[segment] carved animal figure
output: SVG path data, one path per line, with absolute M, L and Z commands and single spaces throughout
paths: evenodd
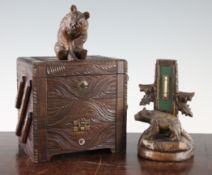
M 139 112 L 135 115 L 135 120 L 136 120 L 148 123 L 150 124 L 150 127 L 146 130 L 144 134 L 146 138 L 150 139 L 154 139 L 155 138 L 159 135 L 160 131 L 163 131 L 168 130 L 170 133 L 168 139 L 172 141 L 178 141 L 181 139 L 181 135 L 182 131 L 180 122 L 177 117 L 168 113 L 162 112 L 155 110 L 149 111 L 151 110 L 146 110 L 145 108 Z
M 60 27 L 58 32 L 57 41 L 54 48 L 56 55 L 59 60 L 64 60 L 69 59 L 67 60 L 85 59 L 87 54 L 87 50 L 83 49 L 83 45 L 87 39 L 88 21 L 87 21 L 89 17 L 89 12 L 86 12 L 82 13 L 78 11 L 76 6 L 72 5 L 70 9 L 70 13 L 67 14 L 62 20 L 60 24 Z

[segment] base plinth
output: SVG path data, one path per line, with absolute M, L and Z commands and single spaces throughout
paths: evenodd
M 145 138 L 145 137 L 146 136 L 142 135 L 138 143 L 138 155 L 146 159 L 158 161 L 183 161 L 189 159 L 193 156 L 194 152 L 193 140 L 192 139 L 184 130 L 183 132 L 185 133 L 182 136 L 180 141 L 173 141 L 157 139 L 154 140 Z

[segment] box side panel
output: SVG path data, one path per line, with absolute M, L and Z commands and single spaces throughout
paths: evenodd
M 17 61 L 17 89 L 21 88 L 20 87 L 20 83 L 23 79 L 24 76 L 24 83 L 25 81 L 23 88 L 23 96 L 20 102 L 20 107 L 18 111 L 18 113 L 19 117 L 22 109 L 23 111 L 23 102 L 24 100 L 27 87 L 29 84 L 30 80 L 32 80 L 32 66 L 31 62 L 26 61 L 24 58 L 18 58 Z M 34 160 L 34 154 L 33 149 L 34 149 L 33 145 L 34 143 L 33 134 L 33 129 L 31 126 L 30 128 L 26 143 L 23 143 L 23 138 L 25 125 L 27 120 L 27 116 L 28 112 L 32 112 L 33 110 L 33 98 L 32 93 L 30 93 L 29 100 L 27 105 L 26 112 L 24 117 L 25 119 L 23 120 L 21 133 L 19 137 L 19 142 L 20 146 L 29 157 L 33 160 Z M 20 116 L 18 119 L 19 122 L 20 118 Z
M 117 61 L 118 66 L 117 66 L 119 74 L 117 76 L 117 90 L 116 109 L 116 150 L 114 151 L 119 152 L 125 152 L 126 150 L 126 131 L 127 113 L 127 84 L 128 80 L 127 69 L 127 62 L 125 61 Z

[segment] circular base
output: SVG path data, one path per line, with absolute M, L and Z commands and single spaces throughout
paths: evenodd
M 146 149 L 145 147 L 139 147 L 138 154 L 140 156 L 147 159 L 159 161 L 181 161 L 189 159 L 193 156 L 193 148 L 189 150 L 185 151 L 172 153 L 162 152 L 157 152 L 153 150 Z
M 193 156 L 194 152 L 193 142 L 191 138 L 183 136 L 179 142 L 178 141 L 174 141 L 154 140 L 148 140 L 141 136 L 141 137 L 138 144 L 138 155 L 146 159 L 148 159 L 158 161 L 181 161 L 189 159 Z

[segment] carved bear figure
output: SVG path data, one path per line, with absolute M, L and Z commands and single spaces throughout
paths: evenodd
M 181 126 L 179 119 L 175 116 L 168 113 L 162 112 L 155 110 L 149 111 L 151 110 L 146 110 L 145 108 L 139 112 L 135 115 L 135 120 L 145 122 L 150 124 L 150 127 L 146 130 L 144 134 L 146 138 L 152 139 L 158 136 L 161 130 L 168 130 L 170 133 L 168 139 L 172 141 L 179 141 L 181 138 L 182 131 Z
M 87 50 L 83 49 L 83 45 L 87 39 L 88 21 L 89 15 L 90 17 L 89 12 L 86 12 L 82 13 L 78 11 L 76 6 L 72 5 L 70 9 L 70 11 L 62 20 L 60 24 L 60 27 L 58 32 L 57 41 L 54 48 L 56 55 L 59 60 L 64 60 L 69 59 L 67 60 L 85 59 L 87 54 Z

